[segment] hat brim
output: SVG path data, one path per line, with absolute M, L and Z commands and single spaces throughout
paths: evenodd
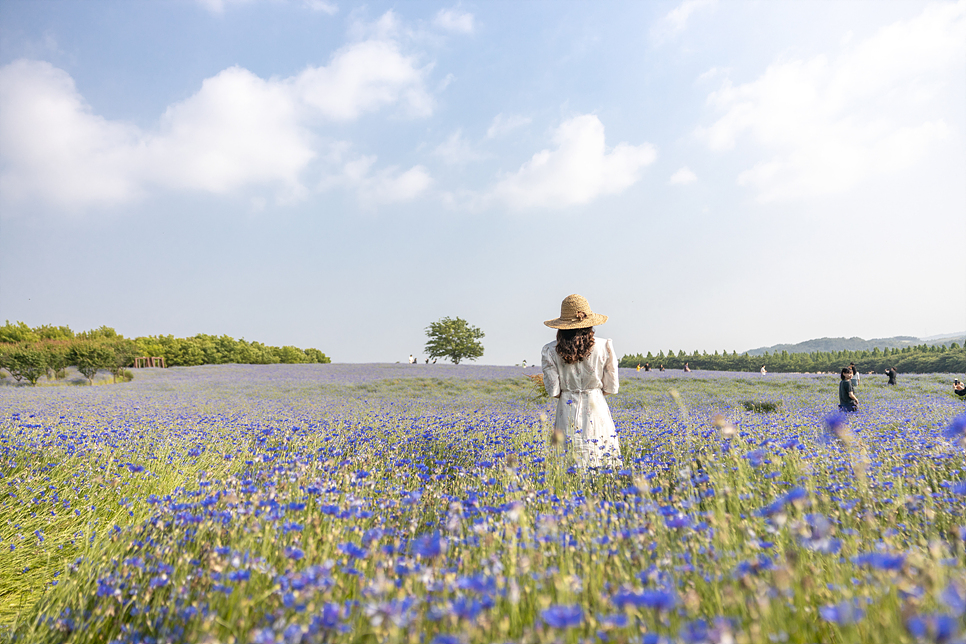
M 600 314 L 592 313 L 582 320 L 564 320 L 560 318 L 545 321 L 544 324 L 550 328 L 561 329 L 565 330 L 570 329 L 584 328 L 601 325 L 608 320 L 608 316 Z

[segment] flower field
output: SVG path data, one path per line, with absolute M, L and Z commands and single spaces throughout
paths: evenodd
M 678 643 L 963 642 L 966 631 L 966 467 L 963 444 L 966 404 L 951 393 L 951 375 L 900 376 L 899 387 L 886 387 L 884 376 L 866 376 L 857 388 L 862 411 L 850 419 L 836 415 L 837 375 L 621 372 L 621 394 L 608 398 L 621 436 L 624 466 L 616 471 L 580 472 L 550 438 L 549 405 L 519 368 L 429 365 L 230 365 L 139 371 L 133 382 L 100 387 L 0 385 L 0 642 L 413 642 L 621 642 Z

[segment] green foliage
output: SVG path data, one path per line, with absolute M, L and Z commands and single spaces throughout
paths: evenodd
M 0 329 L 0 343 L 9 343 L 14 344 L 28 342 L 34 342 L 39 339 L 37 334 L 28 326 L 23 322 L 18 322 L 12 325 L 8 319 L 6 322 Z
M 88 380 L 89 384 L 93 384 L 93 378 L 100 369 L 110 369 L 115 360 L 115 354 L 106 344 L 83 340 L 71 344 L 69 360 Z
M 781 400 L 775 401 L 762 401 L 747 400 L 739 402 L 744 410 L 757 413 L 773 413 L 781 410 L 783 404 Z
M 307 348 L 305 351 L 309 363 L 315 363 L 326 364 L 331 363 L 331 359 L 325 355 L 322 351 L 314 348 Z
M 61 326 L 43 325 L 32 330 L 40 340 L 71 340 L 75 338 L 74 332 L 67 326 Z
M 450 359 L 455 365 L 464 359 L 475 360 L 483 355 L 484 349 L 480 341 L 485 335 L 480 329 L 471 325 L 466 321 L 458 317 L 454 319 L 445 317 L 427 326 L 426 332 L 429 339 L 425 347 L 425 352 L 432 358 L 446 357 Z
M 0 357 L 0 366 L 9 371 L 16 381 L 26 380 L 35 387 L 37 382 L 47 371 L 47 354 L 43 349 L 29 344 L 19 344 L 3 351 Z
M 955 346 L 929 348 L 924 344 L 919 346 L 900 349 L 877 351 L 872 350 L 801 353 L 790 353 L 786 351 L 758 356 L 725 352 L 721 355 L 699 355 L 685 356 L 680 352 L 676 357 L 672 351 L 665 358 L 660 352 L 656 358 L 647 358 L 641 354 L 625 355 L 619 362 L 620 367 L 634 368 L 638 363 L 651 362 L 653 368 L 662 363 L 669 369 L 682 369 L 686 361 L 692 369 L 723 371 L 758 371 L 764 363 L 768 371 L 777 373 L 836 372 L 851 362 L 855 363 L 861 373 L 883 373 L 888 367 L 895 367 L 900 374 L 907 373 L 966 373 L 966 348 Z
M 104 343 L 106 347 L 110 349 L 112 353 L 112 359 L 107 367 L 110 371 L 115 384 L 124 369 L 133 365 L 134 359 L 137 355 L 137 347 L 134 341 L 119 337 Z

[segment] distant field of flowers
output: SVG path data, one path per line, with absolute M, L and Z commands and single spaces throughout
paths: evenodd
M 884 376 L 865 376 L 857 389 L 862 411 L 850 419 L 836 414 L 838 376 L 621 370 L 621 394 L 609 399 L 621 439 L 624 465 L 615 471 L 581 472 L 550 439 L 551 406 L 528 377 L 538 369 L 460 365 L 228 365 L 137 371 L 133 382 L 91 387 L 41 381 L 39 387 L 0 385 L 0 642 L 307 642 L 448 644 L 490 642 L 801 643 L 949 643 L 966 641 L 966 403 L 952 394 L 952 375 L 900 376 L 899 386 L 887 387 Z

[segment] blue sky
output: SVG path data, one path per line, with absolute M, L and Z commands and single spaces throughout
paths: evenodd
M 0 319 L 69 325 L 77 331 L 107 324 L 127 336 L 208 333 L 321 349 L 338 362 L 393 362 L 423 351 L 425 326 L 443 316 L 460 316 L 486 331 L 484 364 L 533 363 L 552 334 L 541 322 L 557 315 L 561 298 L 575 291 L 612 319 L 598 333 L 614 339 L 618 352 L 739 350 L 824 336 L 936 335 L 966 330 L 966 2 L 493 2 L 479 3 L 216 0 L 169 2 L 0 2 Z

